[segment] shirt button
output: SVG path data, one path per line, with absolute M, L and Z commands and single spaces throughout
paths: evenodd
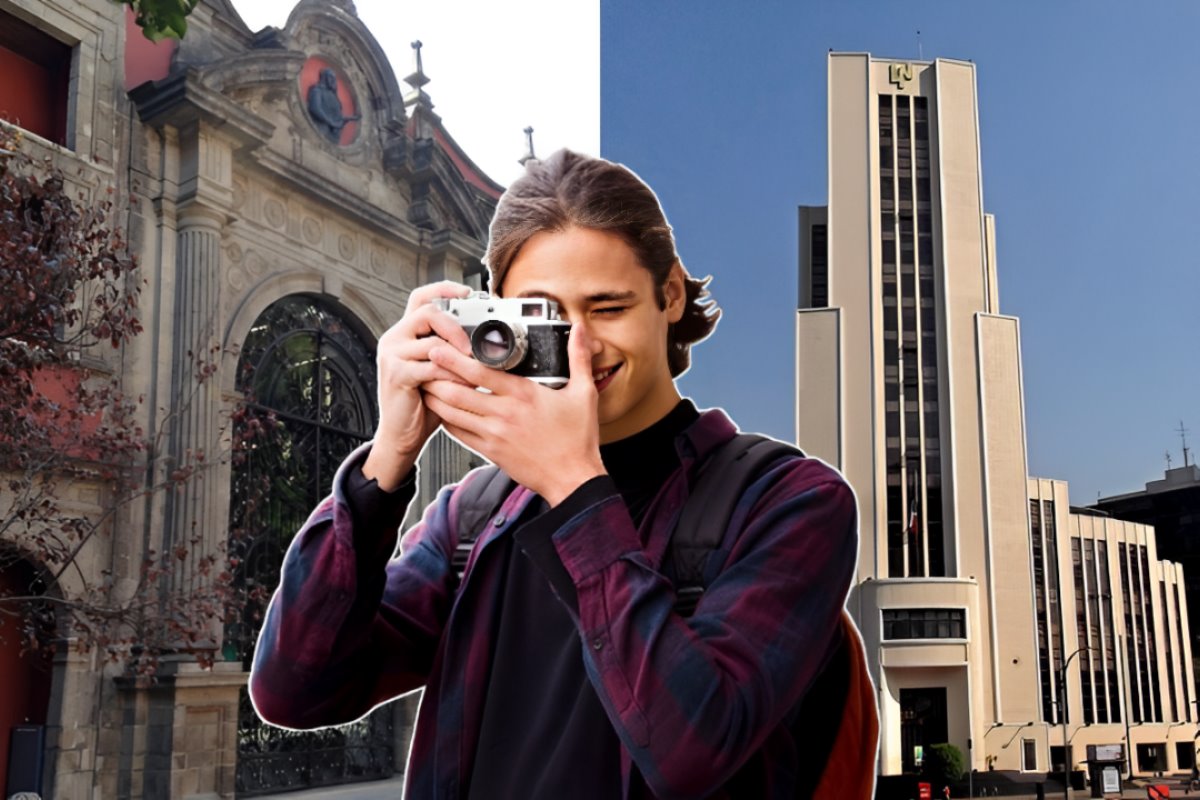
M 498 515 L 493 521 L 493 525 L 498 528 L 504 525 L 506 521 L 506 517 L 503 515 Z
M 603 641 L 599 638 L 595 638 L 592 643 L 593 648 L 598 651 L 603 648 Z

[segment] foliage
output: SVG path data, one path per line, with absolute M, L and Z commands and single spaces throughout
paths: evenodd
M 951 743 L 939 743 L 931 746 L 924 754 L 922 766 L 922 773 L 938 783 L 952 783 L 961 779 L 965 772 L 965 760 L 961 750 Z
M 49 650 L 66 640 L 144 675 L 153 672 L 161 654 L 190 651 L 204 664 L 215 658 L 214 633 L 239 601 L 227 547 L 206 547 L 199 533 L 179 537 L 169 554 L 147 550 L 138 562 L 140 535 L 123 540 L 136 562 L 92 564 L 97 544 L 153 497 L 178 493 L 222 460 L 221 455 L 189 451 L 172 460 L 166 452 L 166 433 L 191 400 L 180 397 L 152 437 L 138 423 L 148 416 L 143 397 L 131 397 L 122 390 L 120 370 L 112 370 L 103 351 L 119 357 L 143 330 L 137 315 L 141 283 L 137 265 L 120 230 L 109 222 L 115 210 L 111 190 L 97 203 L 70 199 L 65 176 L 48 162 L 37 163 L 22 151 L 19 131 L 0 125 L 0 305 L 0 572 L 19 577 L 30 563 L 40 565 L 40 574 L 16 595 L 0 596 L 0 614 L 16 620 L 23 650 Z M 240 432 L 227 459 L 269 432 L 275 423 L 270 415 L 251 417 L 239 406 L 229 423 Z M 193 374 L 198 385 L 214 376 L 219 350 L 194 355 Z
M 134 10 L 137 25 L 141 27 L 146 38 L 156 42 L 166 38 L 183 39 L 187 29 L 187 18 L 198 4 L 199 0 L 118 0 Z

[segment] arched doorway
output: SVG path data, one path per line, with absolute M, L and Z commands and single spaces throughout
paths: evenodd
M 0 602 L 0 793 L 6 788 L 10 769 L 24 769 L 26 777 L 32 778 L 29 769 L 37 770 L 38 765 L 23 758 L 20 764 L 9 764 L 13 728 L 20 727 L 23 741 L 18 749 L 25 754 L 35 750 L 38 763 L 44 751 L 44 734 L 51 692 L 53 663 L 52 653 L 45 648 L 22 652 L 29 637 L 29 625 L 53 625 L 53 607 L 38 601 L 28 602 Z M 0 598 L 36 597 L 43 594 L 45 585 L 43 575 L 27 560 L 6 548 L 0 554 Z
M 256 427 L 249 447 L 239 448 L 232 463 L 230 552 L 239 559 L 236 578 L 244 598 L 238 619 L 226 627 L 225 655 L 249 668 L 267 601 L 276 584 L 286 549 L 314 506 L 329 493 L 336 468 L 350 451 L 371 437 L 377 417 L 374 348 L 344 311 L 318 297 L 294 294 L 270 305 L 255 322 L 243 346 L 238 362 L 237 387 L 246 396 L 246 406 L 235 420 L 234 439 L 241 442 L 254 425 L 273 415 L 277 425 Z M 239 714 L 236 792 L 242 796 L 391 776 L 394 762 L 393 712 L 387 706 L 355 724 L 311 732 L 289 732 L 260 722 L 243 688 Z

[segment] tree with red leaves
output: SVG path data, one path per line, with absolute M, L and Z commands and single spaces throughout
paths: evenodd
M 146 551 L 132 568 L 99 567 L 94 553 L 132 504 L 154 493 L 176 491 L 222 460 L 199 452 L 168 463 L 163 439 L 176 408 L 152 438 L 142 429 L 143 399 L 123 392 L 119 354 L 143 330 L 137 315 L 141 279 L 122 232 L 110 222 L 115 208 L 112 191 L 99 203 L 84 204 L 68 196 L 64 174 L 49 163 L 37 163 L 22 151 L 19 131 L 0 125 L 0 575 L 29 575 L 28 564 L 37 565 L 34 578 L 17 592 L 0 593 L 0 621 L 16 622 L 1 629 L 19 632 L 22 649 L 48 651 L 66 641 L 140 674 L 152 673 L 162 653 L 192 652 L 203 664 L 215 659 L 220 628 L 231 609 L 239 608 L 227 546 L 194 561 L 201 580 L 171 581 L 171 572 L 198 543 L 195 538 L 178 541 L 167 555 Z M 239 435 L 224 458 L 232 458 L 270 432 L 275 420 L 236 408 L 228 428 Z M 221 354 L 215 350 L 196 356 L 197 380 L 210 379 Z M 74 499 L 80 486 L 99 502 L 82 505 Z

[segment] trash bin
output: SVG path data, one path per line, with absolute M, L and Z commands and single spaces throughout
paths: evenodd
M 1077 790 L 1082 790 L 1086 788 L 1086 771 L 1082 770 L 1071 770 L 1070 779 L 1071 788 Z
M 23 792 L 32 792 L 40 795 L 42 791 L 42 776 L 45 735 L 45 727 L 41 725 L 19 725 L 11 728 L 8 761 L 8 774 L 4 797 Z

